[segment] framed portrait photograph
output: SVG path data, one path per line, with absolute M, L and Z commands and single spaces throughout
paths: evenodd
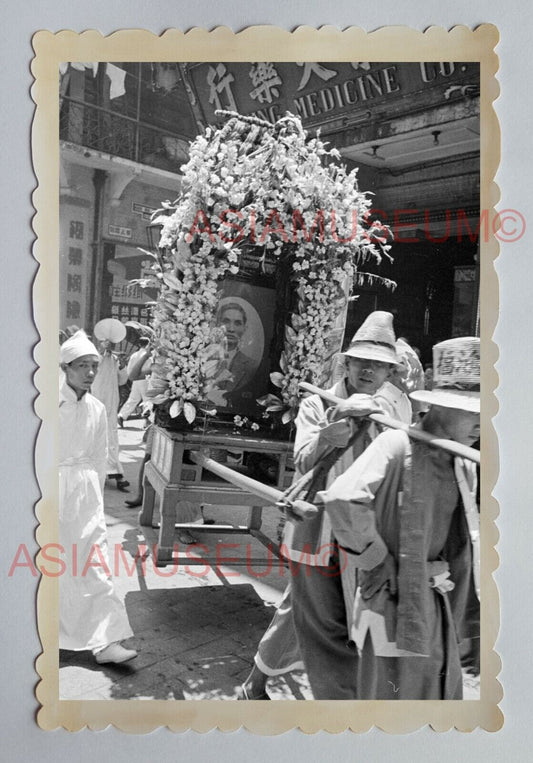
M 222 287 L 220 300 L 217 306 L 216 317 L 217 325 L 226 327 L 224 355 L 219 372 L 219 381 L 214 380 L 213 387 L 207 399 L 223 409 L 245 414 L 257 412 L 257 399 L 268 393 L 271 361 L 271 345 L 274 329 L 276 297 L 274 288 L 252 285 L 234 280 L 226 280 Z

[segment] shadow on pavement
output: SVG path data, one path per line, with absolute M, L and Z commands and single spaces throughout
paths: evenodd
M 135 636 L 126 643 L 138 651 L 139 655 L 131 664 L 132 670 L 126 674 L 116 673 L 109 698 L 118 699 L 149 697 L 156 699 L 235 699 L 238 688 L 250 670 L 257 642 L 269 623 L 273 610 L 266 606 L 250 583 L 228 587 L 223 585 L 131 592 L 126 595 L 125 602 L 130 622 Z

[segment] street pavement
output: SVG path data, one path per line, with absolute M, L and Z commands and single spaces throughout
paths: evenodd
M 241 685 L 252 668 L 256 648 L 274 613 L 288 580 L 288 572 L 266 548 L 249 535 L 206 533 L 199 527 L 192 532 L 202 548 L 187 551 L 190 556 L 212 556 L 219 559 L 214 565 L 189 566 L 187 556 L 178 563 L 159 568 L 154 565 L 153 547 L 157 542 L 157 529 L 140 527 L 138 521 L 139 509 L 126 508 L 125 501 L 136 494 L 137 477 L 143 456 L 143 420 L 131 419 L 118 431 L 125 477 L 130 483 L 129 493 L 118 492 L 114 481 L 106 483 L 104 498 L 111 568 L 117 593 L 124 601 L 134 637 L 122 643 L 137 650 L 139 656 L 124 665 L 98 665 L 90 652 L 60 652 L 59 673 L 60 699 L 215 699 L 236 700 Z M 297 700 L 313 699 L 306 674 L 301 670 L 269 679 L 267 689 L 272 699 Z M 203 518 L 227 525 L 242 525 L 248 508 L 206 505 Z M 263 532 L 276 541 L 280 514 L 274 506 L 263 510 Z M 464 699 L 478 699 L 479 679 L 464 676 Z M 249 558 L 265 560 L 263 565 L 246 563 Z M 179 553 L 185 555 L 187 546 L 178 544 Z

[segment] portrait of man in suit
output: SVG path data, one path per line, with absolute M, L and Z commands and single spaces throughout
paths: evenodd
M 230 374 L 224 383 L 226 391 L 232 392 L 248 384 L 256 371 L 257 363 L 254 359 L 242 351 L 241 347 L 242 339 L 247 327 L 248 318 L 244 307 L 236 301 L 228 301 L 219 308 L 217 319 L 217 325 L 224 327 L 226 340 L 225 355 L 225 365 Z
M 264 344 L 264 335 L 260 319 L 254 308 L 246 300 L 236 297 L 225 297 L 220 301 L 216 316 L 216 325 L 224 329 L 223 340 L 211 360 L 215 365 L 209 380 L 207 399 L 222 408 L 233 408 L 240 410 L 243 404 L 248 404 L 254 396 L 250 386 L 261 362 Z M 245 308 L 249 304 L 249 311 Z

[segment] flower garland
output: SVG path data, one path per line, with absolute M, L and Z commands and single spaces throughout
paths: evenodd
M 390 248 L 386 241 L 388 230 L 378 222 L 370 222 L 371 203 L 368 195 L 358 190 L 356 170 L 349 172 L 339 163 L 340 155 L 317 138 L 308 140 L 298 117 L 288 114 L 274 125 L 258 119 L 225 112 L 229 119 L 220 129 L 211 127 L 191 145 L 189 162 L 183 167 L 182 194 L 175 204 L 168 204 L 155 221 L 163 224 L 160 245 L 163 254 L 155 269 L 162 286 L 152 319 L 156 337 L 150 388 L 154 403 L 168 402 L 171 418 L 183 413 L 188 422 L 194 421 L 197 401 L 216 400 L 216 385 L 213 381 L 223 364 L 224 330 L 214 324 L 221 280 L 228 274 L 237 275 L 243 248 L 253 248 L 264 261 L 268 249 L 277 258 L 287 258 L 298 302 L 285 329 L 285 341 L 278 371 L 271 373 L 271 381 L 279 388 L 279 396 L 269 394 L 260 400 L 269 412 L 279 411 L 286 423 L 294 418 L 298 405 L 298 382 L 305 380 L 321 384 L 327 371 L 323 364 L 328 355 L 328 338 L 347 305 L 348 283 L 360 283 L 366 278 L 376 279 L 393 288 L 395 284 L 374 274 L 361 273 L 359 266 L 372 258 L 377 265 Z

